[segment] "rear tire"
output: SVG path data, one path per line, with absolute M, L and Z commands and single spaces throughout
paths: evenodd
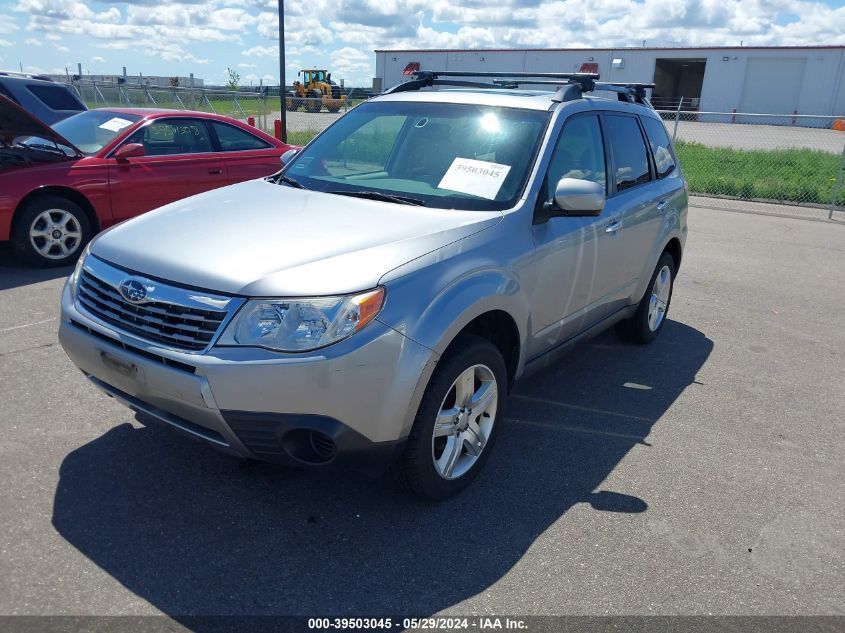
M 666 320 L 671 300 L 676 268 L 674 260 L 671 254 L 664 252 L 661 256 L 653 273 L 646 291 L 634 315 L 630 318 L 616 323 L 616 333 L 625 340 L 640 344 L 646 344 L 655 340 L 662 330 Z
M 319 90 L 315 90 L 310 93 L 307 96 L 304 107 L 306 111 L 314 113 L 320 112 L 322 108 L 322 94 Z
M 425 391 L 403 454 L 393 468 L 394 477 L 404 488 L 425 499 L 440 501 L 456 495 L 472 482 L 489 457 L 505 412 L 508 379 L 505 363 L 497 347 L 485 339 L 468 335 L 456 340 L 440 361 Z
M 69 265 L 75 262 L 92 236 L 91 224 L 86 214 L 78 204 L 65 197 L 57 195 L 43 195 L 29 202 L 16 218 L 12 238 L 12 245 L 17 255 L 30 264 L 40 267 L 56 267 Z

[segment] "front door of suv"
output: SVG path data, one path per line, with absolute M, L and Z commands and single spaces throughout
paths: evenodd
M 602 235 L 603 228 L 609 221 L 606 212 L 595 217 L 555 217 L 533 225 L 532 230 L 536 249 L 528 277 L 532 284 L 532 328 L 529 357 L 538 355 L 596 322 L 601 300 L 615 283 L 613 244 Z M 564 177 L 586 179 L 606 186 L 606 160 L 599 117 L 596 113 L 571 116 L 565 124 L 553 151 L 537 205 L 551 200 L 558 180 Z

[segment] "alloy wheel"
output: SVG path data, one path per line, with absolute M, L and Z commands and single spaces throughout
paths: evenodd
M 61 209 L 48 209 L 38 214 L 30 226 L 29 235 L 30 243 L 38 254 L 47 259 L 56 260 L 63 259 L 74 253 L 80 247 L 82 236 L 82 228 L 77 218 L 69 212 Z
M 494 425 L 498 400 L 498 385 L 492 370 L 482 363 L 467 368 L 455 380 L 442 403 L 434 427 L 432 438 L 432 456 L 437 473 L 445 479 L 457 479 L 470 470 L 484 450 Z

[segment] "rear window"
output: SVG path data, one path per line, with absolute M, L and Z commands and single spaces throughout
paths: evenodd
M 658 178 L 662 178 L 670 174 L 675 166 L 675 161 L 668 135 L 662 121 L 648 117 L 642 117 L 641 120 L 645 129 L 651 148 L 654 160 Z
M 219 140 L 222 151 L 237 151 L 266 149 L 272 147 L 271 144 L 246 131 L 224 123 L 213 121 L 212 124 Z
M 27 90 L 35 96 L 52 110 L 71 110 L 76 111 L 83 110 L 82 105 L 72 93 L 68 89 L 63 86 L 55 85 L 27 85 Z
M 608 137 L 614 159 L 615 178 L 617 191 L 622 191 L 646 182 L 650 181 L 650 171 L 646 147 L 636 117 L 611 115 L 606 118 L 608 125 Z

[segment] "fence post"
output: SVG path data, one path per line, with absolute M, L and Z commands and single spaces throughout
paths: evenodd
M 735 124 L 736 122 L 736 112 L 737 112 L 736 108 L 733 108 L 732 111 L 731 123 Z
M 678 127 L 681 108 L 683 103 L 684 97 L 681 97 L 677 108 L 672 138 L 672 142 L 674 143 L 676 142 L 676 138 Z
M 830 209 L 828 219 L 832 219 L 837 206 L 837 201 L 843 185 L 843 172 L 845 172 L 845 147 L 843 147 L 843 151 L 841 157 L 839 169 L 835 185 L 834 185 Z

